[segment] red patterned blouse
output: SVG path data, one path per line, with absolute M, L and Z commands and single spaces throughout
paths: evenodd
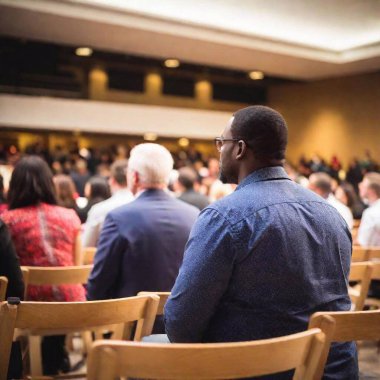
M 69 266 L 74 265 L 74 248 L 76 237 L 81 226 L 80 221 L 74 210 L 68 209 L 59 206 L 42 203 L 37 206 L 32 206 L 5 211 L 1 214 L 1 218 L 9 228 L 15 248 L 20 260 L 20 265 L 35 266 Z M 63 285 L 61 286 L 29 286 L 28 289 L 27 299 L 35 301 L 85 301 L 85 291 L 82 285 Z

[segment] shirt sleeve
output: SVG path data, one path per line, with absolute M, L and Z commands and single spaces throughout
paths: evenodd
M 361 222 L 359 227 L 357 240 L 360 245 L 363 246 L 369 246 L 371 245 L 372 235 L 374 234 L 376 226 L 376 222 L 375 218 L 371 215 L 370 210 L 365 210 L 363 214 Z
M 120 235 L 118 226 L 110 213 L 106 218 L 99 240 L 98 248 L 97 249 L 94 260 L 94 265 L 87 284 L 87 300 L 98 300 L 114 298 L 113 290 L 117 284 L 119 270 L 121 263 L 123 252 L 125 251 L 127 243 L 125 239 Z
M 227 288 L 233 269 L 235 258 L 234 241 L 230 226 L 226 219 L 214 209 L 205 209 L 200 215 L 191 232 L 189 240 L 186 246 L 183 263 L 169 299 L 165 307 L 164 319 L 166 331 L 171 342 L 202 342 L 204 334 Z

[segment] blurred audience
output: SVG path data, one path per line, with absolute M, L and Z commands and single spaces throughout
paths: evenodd
M 93 205 L 89 210 L 83 233 L 83 247 L 96 247 L 103 223 L 107 214 L 114 209 L 130 202 L 134 199 L 133 195 L 128 188 L 126 174 L 128 160 L 124 159 L 116 160 L 111 166 L 111 175 L 108 181 L 112 195 L 110 198 Z
M 88 181 L 90 179 L 91 175 L 87 168 L 87 164 L 86 160 L 82 159 L 78 159 L 75 163 L 75 169 L 70 172 L 70 175 L 74 183 L 79 196 L 83 197 L 85 195 L 84 192 L 85 185 Z
M 353 228 L 353 216 L 351 211 L 348 207 L 338 200 L 335 197 L 332 192 L 332 178 L 327 173 L 319 172 L 317 173 L 313 173 L 309 178 L 309 189 L 313 191 L 319 195 L 323 198 L 335 208 L 339 212 L 346 222 L 350 230 Z
M 365 206 L 360 200 L 354 189 L 353 185 L 345 181 L 340 183 L 335 191 L 335 198 L 348 207 L 351 211 L 354 219 L 361 219 Z
M 62 174 L 58 174 L 53 177 L 53 181 L 55 186 L 57 201 L 57 205 L 67 208 L 74 209 L 78 214 L 78 207 L 76 203 L 76 199 L 78 195 L 76 192 L 75 185 L 72 179 L 67 175 Z
M 103 201 L 107 199 L 111 196 L 111 191 L 108 183 L 106 178 L 99 176 L 94 176 L 89 178 L 85 185 L 84 192 L 85 198 L 87 199 L 87 203 L 84 207 L 79 209 L 78 212 L 81 222 L 84 223 L 86 222 L 89 210 L 96 204 Z
M 178 178 L 176 182 L 175 188 L 176 192 L 178 192 L 181 194 L 177 198 L 196 207 L 201 210 L 208 206 L 210 202 L 208 198 L 204 195 L 198 192 L 195 188 L 196 186 L 199 187 L 198 176 L 196 172 L 193 168 L 189 167 L 184 167 L 178 170 Z
M 4 180 L 2 175 L 0 173 L 0 214 L 7 209 L 7 206 L 6 199 L 4 191 L 5 191 L 4 186 Z
M 363 213 L 357 237 L 358 243 L 363 246 L 373 246 L 380 247 L 380 173 L 369 172 L 365 175 L 362 182 L 359 185 L 360 195 L 364 202 L 370 206 L 363 212 Z

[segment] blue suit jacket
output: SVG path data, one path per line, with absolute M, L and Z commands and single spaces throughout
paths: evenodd
M 140 291 L 170 291 L 175 281 L 183 258 L 184 248 L 192 226 L 197 218 L 199 212 L 196 208 L 174 198 L 161 190 L 146 190 L 134 201 L 118 208 L 108 214 L 102 229 L 94 262 L 94 266 L 87 285 L 87 299 L 93 300 L 128 297 L 136 295 Z

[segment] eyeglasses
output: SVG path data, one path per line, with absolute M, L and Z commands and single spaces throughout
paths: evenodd
M 220 151 L 221 153 L 222 146 L 223 146 L 225 142 L 236 142 L 241 140 L 236 138 L 230 139 L 226 139 L 222 137 L 218 137 L 214 139 L 215 145 L 219 153 Z

